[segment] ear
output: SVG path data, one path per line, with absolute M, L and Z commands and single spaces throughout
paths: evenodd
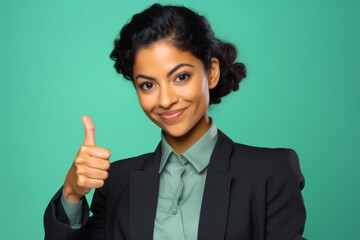
M 208 74 L 208 85 L 209 89 L 212 89 L 216 87 L 219 81 L 220 77 L 220 64 L 218 59 L 214 57 L 211 58 L 210 66 Z

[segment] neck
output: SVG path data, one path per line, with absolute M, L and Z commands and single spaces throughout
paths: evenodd
M 206 115 L 199 120 L 193 128 L 184 135 L 177 137 L 172 136 L 164 132 L 164 135 L 167 141 L 177 154 L 180 154 L 187 150 L 190 147 L 196 142 L 207 132 L 210 127 L 211 123 L 208 116 Z

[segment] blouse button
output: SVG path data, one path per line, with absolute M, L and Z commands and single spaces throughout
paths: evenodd
M 177 215 L 178 209 L 177 208 L 173 208 L 171 211 L 171 214 L 175 215 L 176 213 Z

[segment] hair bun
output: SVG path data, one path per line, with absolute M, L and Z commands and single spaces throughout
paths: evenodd
M 213 89 L 210 90 L 210 104 L 220 103 L 222 97 L 227 95 L 233 91 L 237 91 L 239 89 L 239 85 L 241 80 L 246 77 L 246 68 L 244 64 L 239 62 L 235 62 L 237 56 L 237 52 L 236 48 L 233 44 L 222 42 L 218 39 L 216 46 L 214 50 L 214 55 L 219 59 L 220 65 L 220 77 L 218 85 Z

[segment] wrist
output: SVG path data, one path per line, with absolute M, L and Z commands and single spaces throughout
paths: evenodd
M 63 193 L 65 198 L 70 202 L 77 202 L 81 201 L 81 200 L 83 197 L 83 195 L 79 194 L 75 191 L 74 190 L 74 189 L 65 183 L 63 187 Z

